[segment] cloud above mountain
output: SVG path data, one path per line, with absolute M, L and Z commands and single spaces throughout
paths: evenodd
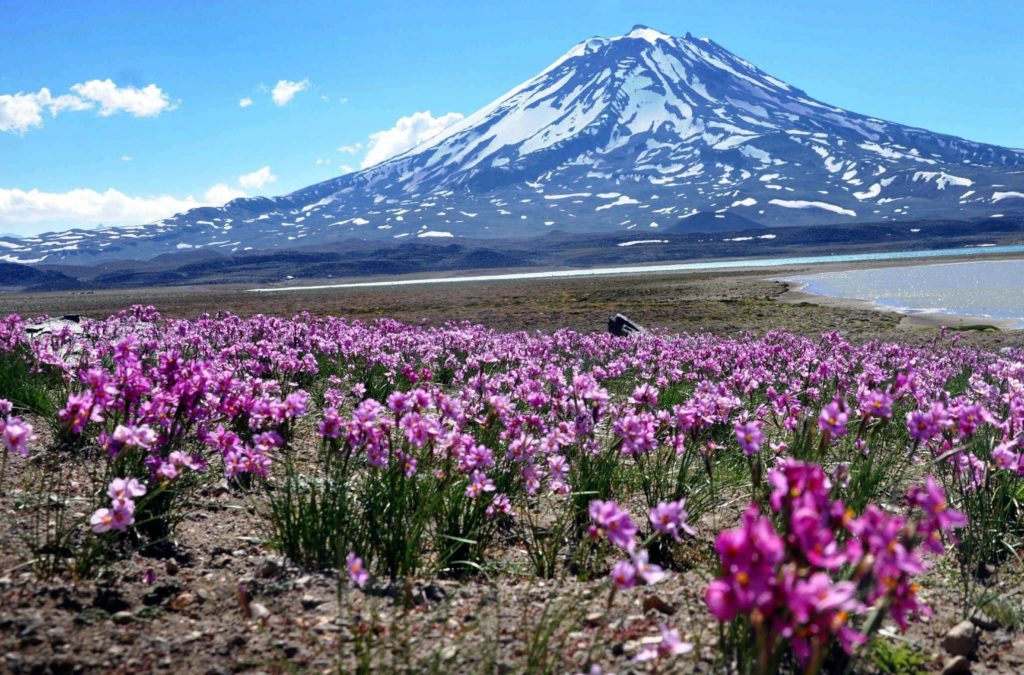
M 110 79 L 95 79 L 70 86 L 70 93 L 54 96 L 48 88 L 44 87 L 35 92 L 19 92 L 12 94 L 0 94 L 0 132 L 25 133 L 28 129 L 42 127 L 45 113 L 49 112 L 51 118 L 63 113 L 95 110 L 99 116 L 106 117 L 123 112 L 136 117 L 153 117 L 176 108 L 179 102 L 172 101 L 168 94 L 155 84 L 150 84 L 144 87 L 119 86 Z
M 205 191 L 199 199 L 189 195 L 182 198 L 167 194 L 153 195 L 130 195 L 113 188 L 102 191 L 86 188 L 73 189 L 65 192 L 52 192 L 36 189 L 0 188 L 0 231 L 22 236 L 26 236 L 53 229 L 90 228 L 100 225 L 127 225 L 157 221 L 194 208 L 205 206 L 220 206 L 232 200 L 249 196 L 248 190 L 259 190 L 278 179 L 268 165 L 250 173 L 237 176 L 237 187 L 225 182 L 216 183 Z
M 102 192 L 90 189 L 75 189 L 65 192 L 48 192 L 34 189 L 28 190 L 0 188 L 0 229 L 17 234 L 28 234 L 38 231 L 40 226 L 51 228 L 59 224 L 64 227 L 92 227 L 98 225 L 136 224 L 142 222 L 151 222 L 204 204 L 190 196 L 183 199 L 168 195 L 144 196 L 131 196 L 112 188 Z
M 452 112 L 436 117 L 428 110 L 399 118 L 391 128 L 370 134 L 366 154 L 361 163 L 361 168 L 367 168 L 400 154 L 431 138 L 447 127 L 463 119 L 463 114 Z
M 271 91 L 271 96 L 274 103 L 279 106 L 286 106 L 296 95 L 309 87 L 310 83 L 308 79 L 304 79 L 300 81 L 279 80 Z
M 244 189 L 253 189 L 257 190 L 263 188 L 264 186 L 277 180 L 277 176 L 272 173 L 270 166 L 266 165 L 253 172 L 239 176 L 238 179 L 239 186 Z

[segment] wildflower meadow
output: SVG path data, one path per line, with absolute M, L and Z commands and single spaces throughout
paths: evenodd
M 1024 466 L 1024 349 L 991 352 L 960 346 L 954 335 L 918 347 L 877 341 L 856 345 L 831 332 L 814 340 L 781 331 L 735 337 L 651 332 L 626 338 L 606 334 L 497 332 L 473 324 L 419 325 L 335 318 L 208 315 L 195 320 L 165 319 L 151 307 L 134 307 L 109 318 L 37 335 L 25 331 L 31 320 L 12 315 L 0 321 L 0 490 L 10 513 L 1 585 L 31 599 L 33 588 L 87 588 L 126 600 L 88 615 L 81 625 L 114 633 L 192 631 L 191 653 L 279 672 L 305 668 L 330 672 L 683 672 L 776 673 L 917 672 L 929 658 L 907 649 L 902 637 L 917 630 L 935 645 L 956 621 L 986 620 L 1011 626 L 1021 610 L 1004 588 L 1019 582 Z M 242 639 L 221 645 L 201 629 L 208 614 L 227 616 Z M 188 567 L 207 553 L 219 566 L 203 576 Z M 260 561 L 233 576 L 233 560 L 244 554 Z M 91 603 L 54 589 L 48 602 Z M 205 600 L 189 589 L 190 579 L 214 589 Z M 212 551 L 219 527 L 235 540 Z M 179 665 L 172 648 L 157 665 Z M 267 641 L 259 659 L 250 653 L 255 640 Z

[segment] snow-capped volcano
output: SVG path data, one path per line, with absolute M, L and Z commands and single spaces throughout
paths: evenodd
M 206 248 L 224 252 L 285 248 L 352 237 L 393 241 L 429 237 L 509 238 L 538 235 L 554 229 L 577 232 L 662 232 L 738 221 L 770 226 L 956 218 L 972 219 L 1024 211 L 1024 152 L 960 139 L 857 114 L 822 103 L 705 38 L 673 37 L 640 25 L 621 37 L 589 39 L 575 46 L 539 74 L 415 148 L 375 166 L 275 198 L 239 199 L 219 208 L 201 208 L 146 226 L 52 234 L 26 240 L 0 240 L 0 258 L 16 261 L 89 261 L 118 258 L 142 258 L 182 249 Z

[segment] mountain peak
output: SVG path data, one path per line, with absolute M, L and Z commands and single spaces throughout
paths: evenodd
M 348 238 L 395 241 L 442 237 L 509 238 L 536 236 L 556 229 L 576 233 L 656 233 L 696 227 L 707 229 L 743 221 L 770 228 L 792 225 L 983 218 L 1024 214 L 1024 153 L 888 122 L 823 103 L 705 38 L 675 38 L 643 25 L 620 37 L 593 37 L 575 46 L 540 73 L 416 147 L 376 165 L 273 199 L 238 199 L 221 207 L 196 209 L 150 225 L 47 235 L 13 244 L 0 239 L 0 259 L 15 262 L 80 262 L 149 257 L 170 251 L 204 248 L 224 253 L 312 246 Z
M 632 28 L 630 32 L 623 36 L 623 38 L 641 39 L 653 44 L 660 40 L 672 42 L 673 37 L 644 25 L 638 24 Z

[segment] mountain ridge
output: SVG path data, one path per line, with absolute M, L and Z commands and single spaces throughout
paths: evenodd
M 851 112 L 822 102 L 763 71 L 708 38 L 676 37 L 639 25 L 623 36 L 582 40 L 538 74 L 417 146 L 379 164 L 277 197 L 242 198 L 218 207 L 203 207 L 148 225 L 56 233 L 20 240 L 0 239 L 0 260 L 33 263 L 84 263 L 123 258 L 143 259 L 168 252 L 205 248 L 225 253 L 288 248 L 319 241 L 535 237 L 555 229 L 573 233 L 652 233 L 684 227 L 686 218 L 719 219 L 741 218 L 769 229 L 791 225 L 899 221 L 952 217 L 974 220 L 1024 211 L 1024 151 L 984 144 Z

